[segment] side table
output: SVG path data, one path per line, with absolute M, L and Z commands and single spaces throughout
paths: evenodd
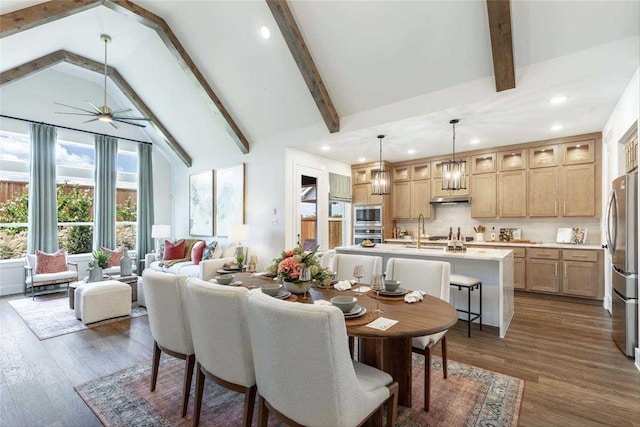
M 75 309 L 75 290 L 79 285 L 87 283 L 83 280 L 81 281 L 77 281 L 69 283 L 68 288 L 68 292 L 69 304 L 71 310 Z
M 135 275 L 131 275 L 129 276 L 111 276 L 110 279 L 118 281 L 129 285 L 132 289 L 132 293 L 131 302 L 137 302 L 137 285 L 139 276 Z

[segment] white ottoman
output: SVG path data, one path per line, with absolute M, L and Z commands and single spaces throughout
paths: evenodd
M 75 316 L 85 324 L 88 324 L 107 319 L 129 315 L 131 314 L 131 287 L 124 283 L 113 280 L 107 280 L 105 281 L 83 284 L 77 287 L 75 291 Z

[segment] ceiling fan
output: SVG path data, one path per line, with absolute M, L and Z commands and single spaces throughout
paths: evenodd
M 107 104 L 107 46 L 111 39 L 108 35 L 103 34 L 99 37 L 104 43 L 105 47 L 104 74 L 104 101 L 103 106 L 99 107 L 90 101 L 86 100 L 93 110 L 87 110 L 56 102 L 55 104 L 81 111 L 84 113 L 56 112 L 56 114 L 64 114 L 84 116 L 92 116 L 93 118 L 82 123 L 94 122 L 98 120 L 109 124 L 118 130 L 118 126 L 113 122 L 117 122 L 145 128 L 144 124 L 132 122 L 133 121 L 150 121 L 150 118 L 142 117 L 133 117 L 125 115 L 133 109 L 127 108 L 117 110 L 112 110 Z

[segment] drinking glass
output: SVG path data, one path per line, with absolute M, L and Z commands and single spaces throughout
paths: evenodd
M 356 277 L 356 285 L 358 285 L 360 281 L 364 276 L 364 266 L 362 265 L 355 265 L 353 275 L 355 279 Z
M 311 272 L 309 268 L 304 268 L 301 270 L 300 277 L 300 281 L 304 282 L 305 290 L 303 297 L 303 301 L 308 299 L 307 292 L 307 284 L 311 279 Z
M 378 316 L 384 312 L 379 308 L 379 294 L 380 292 L 383 288 L 383 276 L 380 274 L 376 274 L 372 276 L 371 289 L 376 292 L 376 307 L 374 311 L 374 312 Z

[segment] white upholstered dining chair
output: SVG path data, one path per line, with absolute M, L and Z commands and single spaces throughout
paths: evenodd
M 245 394 L 243 426 L 250 427 L 252 422 L 256 390 L 255 376 L 247 316 L 247 288 L 218 285 L 195 278 L 188 278 L 187 283 L 187 304 L 196 359 L 196 398 L 194 410 L 193 427 L 198 426 L 206 377 L 225 388 Z
M 382 274 L 382 258 L 377 256 L 342 254 L 336 254 L 330 262 L 330 267 L 335 274 L 337 280 L 349 280 L 354 279 L 353 273 L 355 265 L 363 265 L 365 274 L 361 281 L 364 283 L 371 283 L 371 277 L 375 274 Z
M 402 286 L 412 290 L 422 290 L 427 294 L 449 302 L 450 276 L 450 264 L 446 262 L 412 259 L 392 258 L 387 261 L 386 272 L 386 279 L 402 281 Z M 425 372 L 424 381 L 424 409 L 429 412 L 430 402 L 431 354 L 431 349 L 439 342 L 441 342 L 443 369 L 443 378 L 447 378 L 446 330 L 438 333 L 426 336 L 412 338 L 412 351 L 425 356 L 424 368 Z
M 186 361 L 182 402 L 182 417 L 186 415 L 195 361 L 190 325 L 187 312 L 186 291 L 186 276 L 157 272 L 146 268 L 143 273 L 143 281 L 145 285 L 145 298 L 151 332 L 154 340 L 154 344 L 151 385 L 151 392 L 155 391 L 161 352 Z
M 258 288 L 248 293 L 249 324 L 259 398 L 259 426 L 266 426 L 270 410 L 289 425 L 324 426 L 357 426 L 369 418 L 387 402 L 387 426 L 395 426 L 398 384 L 388 374 L 369 366 L 351 360 L 347 343 L 346 328 L 343 313 L 337 307 L 295 303 L 279 300 L 262 293 Z

